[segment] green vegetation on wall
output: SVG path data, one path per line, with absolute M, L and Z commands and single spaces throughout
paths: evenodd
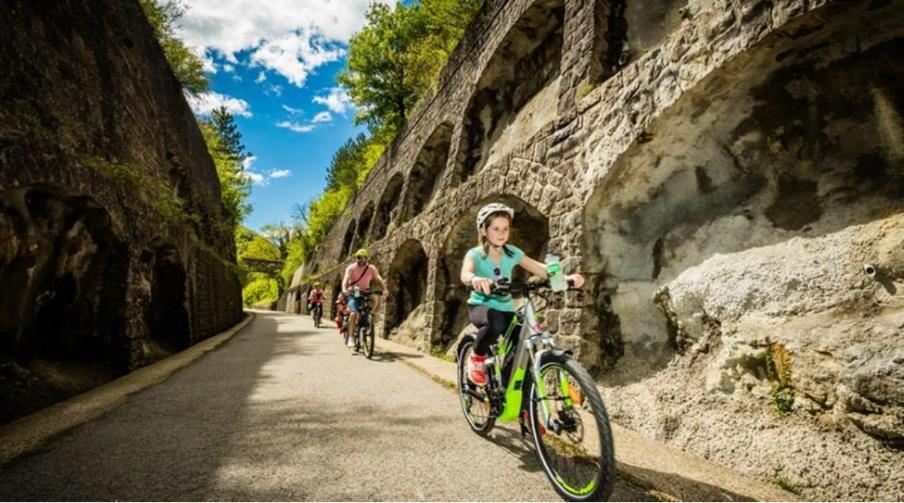
M 209 84 L 203 72 L 203 61 L 196 55 L 190 51 L 176 35 L 174 27 L 176 21 L 185 12 L 179 0 L 138 0 L 148 20 L 174 74 L 184 88 L 193 94 L 209 90 Z

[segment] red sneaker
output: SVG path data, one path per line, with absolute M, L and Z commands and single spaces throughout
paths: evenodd
M 486 357 L 477 355 L 472 353 L 469 360 L 469 366 L 468 371 L 470 380 L 475 384 L 481 386 L 486 385 L 487 379 L 486 367 L 485 363 Z

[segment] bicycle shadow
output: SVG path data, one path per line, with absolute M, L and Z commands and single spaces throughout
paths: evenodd
M 526 472 L 542 472 L 542 468 L 537 459 L 534 447 L 530 441 L 529 437 L 521 437 L 520 428 L 516 423 L 511 425 L 497 425 L 487 440 L 504 449 L 517 458 L 521 463 L 520 468 Z

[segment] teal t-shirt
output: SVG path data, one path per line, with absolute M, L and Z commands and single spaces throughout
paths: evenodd
M 511 282 L 513 268 L 520 262 L 524 255 L 523 250 L 511 245 L 505 245 L 514 254 L 510 256 L 503 251 L 498 265 L 493 262 L 489 255 L 483 256 L 483 247 L 476 247 L 469 250 L 465 256 L 472 259 L 475 265 L 475 275 L 496 281 L 500 278 L 505 278 Z M 468 300 L 468 305 L 483 305 L 499 311 L 513 312 L 515 308 L 511 296 L 488 296 L 476 291 L 472 291 Z

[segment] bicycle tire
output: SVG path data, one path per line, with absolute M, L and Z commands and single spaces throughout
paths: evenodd
M 355 328 L 354 339 L 354 350 L 356 353 L 361 351 L 361 331 L 360 318 L 359 323 Z
M 371 359 L 374 353 L 374 330 L 369 319 L 363 328 L 362 341 L 363 351 L 366 358 Z
M 491 408 L 489 402 L 485 401 L 479 406 L 483 408 L 485 415 L 483 420 L 479 420 L 478 417 L 471 413 L 472 406 L 475 405 L 477 398 L 468 393 L 468 389 L 472 386 L 467 376 L 467 363 L 476 341 L 471 338 L 462 342 L 459 348 L 458 355 L 457 376 L 459 400 L 462 408 L 462 412 L 472 431 L 481 436 L 487 436 L 494 427 L 496 419 L 490 412 Z
M 321 309 L 315 307 L 314 318 L 314 324 L 315 328 L 320 328 L 322 314 L 321 316 Z
M 562 428 L 563 435 L 548 430 L 543 423 L 538 384 L 532 380 L 528 396 L 531 397 L 530 412 L 531 435 L 538 459 L 551 484 L 560 496 L 569 501 L 599 501 L 608 499 L 613 489 L 615 461 L 611 427 L 600 395 L 592 379 L 582 367 L 568 357 L 548 358 L 540 367 L 539 375 L 542 380 L 552 369 L 561 369 L 571 375 L 580 389 L 576 392 L 569 381 L 568 398 L 560 397 L 564 409 L 569 409 L 567 403 L 580 400 L 579 412 L 567 412 L 577 418 L 573 432 Z M 595 440 L 590 436 L 590 451 L 583 446 L 566 448 L 562 439 L 579 432 L 582 439 L 586 436 L 583 416 L 591 416 L 595 422 L 598 436 Z M 580 471 L 583 475 L 566 481 L 561 472 L 573 465 L 575 471 Z M 599 455 L 598 466 L 590 466 L 597 451 Z M 550 412 L 562 418 L 562 411 Z M 586 409 L 589 404 L 590 414 Z

